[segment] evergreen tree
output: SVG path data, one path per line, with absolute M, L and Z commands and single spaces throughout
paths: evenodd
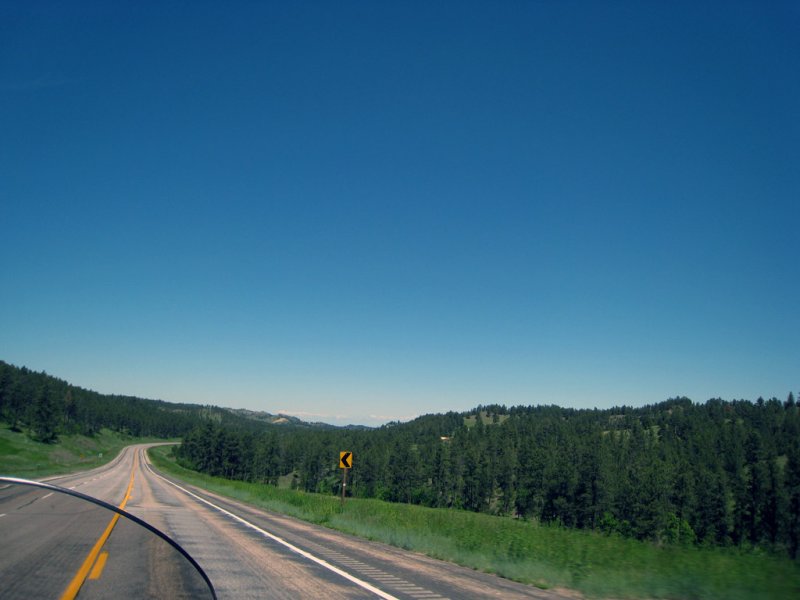
M 786 518 L 786 538 L 790 555 L 793 559 L 797 559 L 800 552 L 800 440 L 795 439 L 790 448 L 787 459 L 785 474 Z
M 49 388 L 46 386 L 39 391 L 35 401 L 31 425 L 36 438 L 41 442 L 50 443 L 54 442 L 57 438 L 56 431 L 59 419 L 54 402 L 50 395 Z

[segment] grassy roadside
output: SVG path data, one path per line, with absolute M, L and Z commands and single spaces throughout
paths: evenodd
M 39 478 L 93 468 L 109 462 L 118 454 L 123 447 L 131 444 L 152 441 L 164 441 L 153 438 L 138 438 L 121 434 L 104 429 L 92 437 L 80 435 L 59 435 L 59 442 L 54 444 L 44 444 L 30 439 L 26 434 L 11 431 L 5 423 L 0 423 L 0 475 L 28 478 Z
M 269 509 L 370 539 L 384 542 L 470 567 L 541 587 L 563 587 L 577 590 L 589 597 L 635 598 L 742 599 L 800 597 L 800 565 L 785 558 L 732 549 L 661 546 L 616 537 L 547 526 L 511 519 L 461 511 L 436 509 L 364 499 L 348 499 L 343 510 L 337 497 L 274 488 L 270 486 L 215 478 L 182 468 L 172 459 L 169 448 L 154 448 L 149 453 L 156 466 L 189 483 Z

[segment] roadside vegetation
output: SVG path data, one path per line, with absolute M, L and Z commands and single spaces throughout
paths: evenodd
M 152 441 L 164 441 L 153 438 L 134 437 L 106 429 L 102 429 L 93 436 L 79 434 L 61 435 L 57 443 L 46 443 L 35 440 L 25 433 L 12 431 L 8 423 L 0 422 L 0 475 L 34 479 L 93 468 L 109 462 L 127 445 Z
M 660 545 L 718 546 L 783 555 L 800 561 L 800 408 L 790 392 L 786 400 L 710 400 L 701 405 L 683 397 L 644 407 L 580 410 L 549 406 L 485 406 L 466 413 L 426 415 L 406 423 L 393 423 L 372 430 L 247 430 L 207 421 L 184 437 L 177 456 L 181 465 L 211 475 L 252 482 L 278 484 L 291 474 L 293 486 L 302 491 L 336 495 L 339 490 L 338 450 L 352 452 L 354 463 L 347 485 L 351 496 L 436 508 L 451 508 L 624 537 Z
M 453 509 L 441 509 L 362 498 L 348 498 L 344 508 L 335 496 L 215 477 L 184 468 L 177 463 L 170 448 L 153 448 L 149 454 L 157 467 L 187 482 L 261 507 L 366 538 L 390 544 L 543 588 L 563 587 L 576 590 L 589 597 L 722 599 L 791 598 L 800 596 L 800 567 L 789 558 L 755 550 L 656 543 L 626 538 L 619 535 L 571 529 L 551 524 L 545 525 L 531 521 Z

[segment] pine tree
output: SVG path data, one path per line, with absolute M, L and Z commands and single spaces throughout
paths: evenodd
M 57 440 L 56 430 L 58 423 L 58 418 L 56 408 L 47 386 L 45 386 L 39 392 L 35 401 L 32 418 L 32 427 L 35 436 L 40 442 L 51 443 Z
M 789 548 L 789 553 L 792 559 L 797 559 L 800 552 L 800 441 L 794 439 L 788 454 L 785 472 L 785 489 L 787 504 L 786 535 Z

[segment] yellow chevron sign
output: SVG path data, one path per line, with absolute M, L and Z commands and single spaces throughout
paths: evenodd
M 353 460 L 352 457 L 352 453 L 347 451 L 340 452 L 339 468 L 346 469 L 352 468 L 352 464 Z

